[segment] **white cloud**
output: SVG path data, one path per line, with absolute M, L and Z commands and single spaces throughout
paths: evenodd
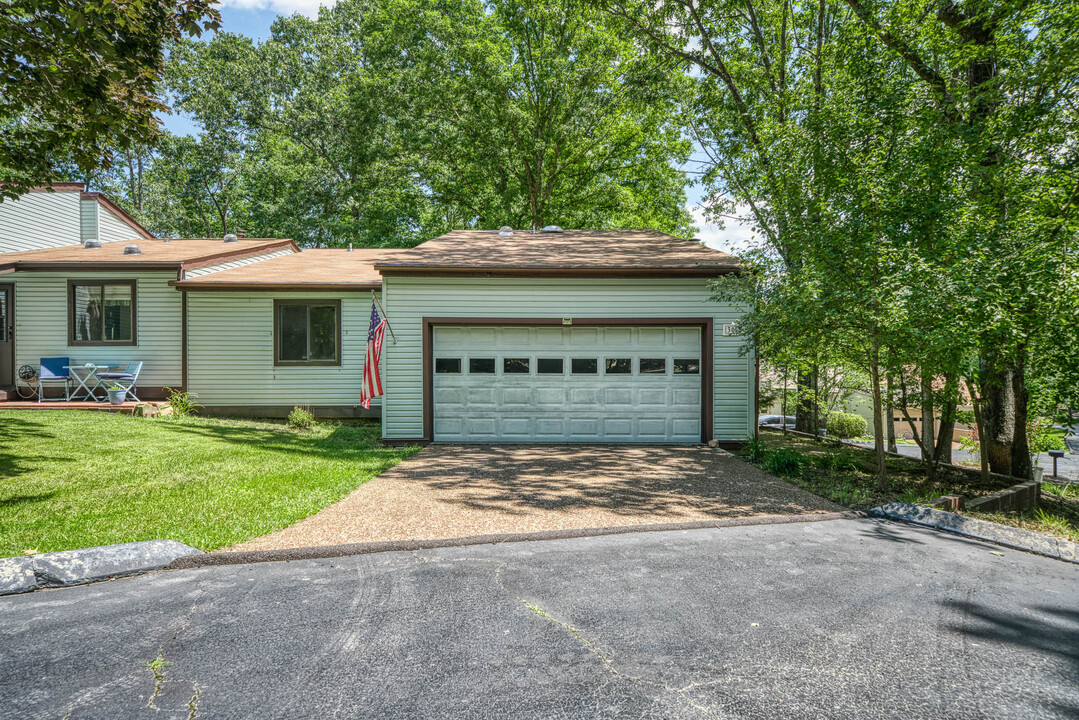
M 697 238 L 703 242 L 709 247 L 736 255 L 750 247 L 753 243 L 753 232 L 750 224 L 726 217 L 723 229 L 706 219 L 704 207 L 688 204 L 687 209 L 693 217 L 694 223 L 698 228 Z M 737 213 L 739 217 L 745 217 L 747 208 L 737 207 Z
M 311 18 L 317 17 L 320 5 L 331 7 L 335 4 L 337 0 L 221 0 L 221 6 L 245 10 L 268 10 L 278 13 L 288 15 L 299 13 Z

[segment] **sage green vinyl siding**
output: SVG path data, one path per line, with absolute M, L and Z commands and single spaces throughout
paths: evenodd
M 103 206 L 95 200 L 99 212 L 98 227 L 99 239 L 103 242 L 117 242 L 122 241 L 136 243 L 143 239 L 139 232 L 117 216 L 107 207 Z
M 712 302 L 707 279 L 484 278 L 383 277 L 383 304 L 399 343 L 385 345 L 383 432 L 385 438 L 418 438 L 423 436 L 422 367 L 422 317 L 470 317 L 619 318 L 714 317 L 713 380 L 713 436 L 720 441 L 742 441 L 753 432 L 754 416 L 755 362 L 752 355 L 740 356 L 743 338 L 723 335 L 723 325 L 735 323 L 742 314 L 736 306 Z
M 99 215 L 100 209 L 99 204 L 96 199 L 85 199 L 80 201 L 80 234 L 81 240 L 94 239 L 100 239 Z
M 74 245 L 81 243 L 80 223 L 81 215 L 80 195 L 78 191 L 30 191 L 14 201 L 6 200 L 0 204 L 0 252 L 13 252 Z
M 175 272 L 78 272 L 60 273 L 19 271 L 1 278 L 14 278 L 16 298 L 16 360 L 18 366 L 27 365 L 37 368 L 42 357 L 67 356 L 74 363 L 120 364 L 130 361 L 140 361 L 144 363 L 138 382 L 143 387 L 180 387 L 181 380 L 181 295 L 167 283 L 175 278 Z M 137 346 L 68 346 L 68 279 L 77 280 L 136 280 Z
M 358 406 L 360 396 L 371 304 L 371 292 L 349 293 L 301 292 L 297 293 L 188 291 L 188 388 L 198 395 L 198 402 L 206 406 L 272 406 L 277 405 Z M 341 366 L 274 366 L 274 299 L 321 300 L 341 300 Z

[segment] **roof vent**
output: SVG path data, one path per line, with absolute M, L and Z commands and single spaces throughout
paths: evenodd
M 509 226 L 503 226 L 499 228 L 498 235 L 501 236 L 513 236 L 513 228 Z
M 237 235 L 230 233 L 224 236 L 223 243 L 235 243 L 239 242 Z
M 137 255 L 142 254 L 140 247 L 136 244 L 126 244 L 123 249 L 123 255 Z
M 559 226 L 555 225 L 547 225 L 542 228 L 542 232 L 547 233 L 559 233 L 563 232 L 563 228 Z
M 84 249 L 98 249 L 102 247 L 102 242 L 98 239 L 87 239 L 83 244 Z

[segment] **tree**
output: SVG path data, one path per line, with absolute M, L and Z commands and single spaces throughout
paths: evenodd
M 687 82 L 678 65 L 647 51 L 637 42 L 621 34 L 611 19 L 588 5 L 570 0 L 548 0 L 435 3 L 423 0 L 384 3 L 381 16 L 382 49 L 406 94 L 405 142 L 425 186 L 438 204 L 454 208 L 464 224 L 488 229 L 506 225 L 531 229 L 553 223 L 575 228 L 650 227 L 687 236 L 691 220 L 685 209 L 684 176 L 671 164 L 684 162 L 690 151 L 679 109 Z M 354 106 L 359 113 L 368 105 L 362 96 Z
M 170 41 L 219 27 L 220 17 L 211 0 L 144 0 L 122 4 L 107 0 L 62 0 L 46 3 L 35 0 L 7 0 L 0 11 L 0 157 L 0 200 L 17 197 L 30 188 L 56 180 L 66 161 L 85 173 L 112 166 L 119 151 L 157 141 L 161 131 L 155 113 L 164 110 L 159 85 L 165 62 L 165 48 Z

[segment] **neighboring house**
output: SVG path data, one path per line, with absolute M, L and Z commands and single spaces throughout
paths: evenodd
M 379 294 L 397 343 L 387 333 L 383 356 L 382 434 L 387 441 L 530 442 L 740 442 L 755 431 L 755 357 L 740 355 L 741 339 L 732 334 L 741 309 L 711 301 L 710 279 L 739 270 L 736 259 L 700 244 L 647 230 L 541 232 L 455 231 L 410 250 L 303 250 L 288 241 L 140 240 L 140 255 L 124 255 L 122 245 L 46 250 L 0 257 L 0 293 L 15 292 L 15 365 L 35 364 L 41 356 L 69 355 L 74 362 L 141 360 L 152 391 L 167 385 L 193 391 L 210 413 L 282 415 L 295 405 L 306 405 L 319 415 L 360 416 L 359 397 L 373 292 Z M 107 342 L 88 342 L 87 298 L 101 300 L 106 312 L 92 315 Z
M 58 183 L 50 187 L 31 190 L 16 200 L 6 200 L 0 203 L 0 253 L 14 252 L 79 245 L 88 240 L 98 240 L 102 242 L 133 241 L 153 238 L 152 234 L 99 192 L 86 192 L 83 183 Z

